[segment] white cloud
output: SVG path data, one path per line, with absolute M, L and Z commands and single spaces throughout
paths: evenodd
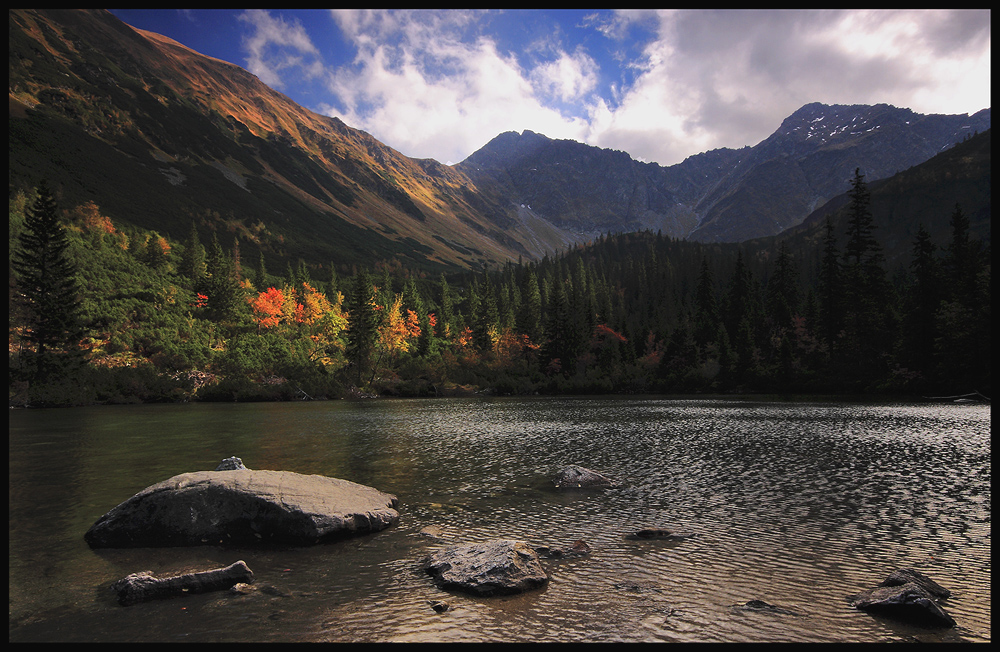
M 330 76 L 329 88 L 339 101 L 323 110 L 369 132 L 409 156 L 432 157 L 447 163 L 457 163 L 503 131 L 531 129 L 555 138 L 583 138 L 587 124 L 580 118 L 564 117 L 556 108 L 545 105 L 539 96 L 551 96 L 561 100 L 577 99 L 594 88 L 595 64 L 582 53 L 560 53 L 556 59 L 533 70 L 523 69 L 514 56 L 500 53 L 494 39 L 473 33 L 480 12 L 383 12 L 334 10 L 333 16 L 344 35 L 359 50 L 352 64 L 338 69 Z
M 584 52 L 578 51 L 571 54 L 561 52 L 556 60 L 541 64 L 531 71 L 530 80 L 535 89 L 543 96 L 550 96 L 561 102 L 569 102 L 583 99 L 593 91 L 597 84 L 598 73 L 596 62 Z
M 491 11 L 331 10 L 337 41 L 346 42 L 354 58 L 322 70 L 322 57 L 301 24 L 260 11 L 246 12 L 241 18 L 253 28 L 246 42 L 249 70 L 279 90 L 294 75 L 325 80 L 331 99 L 316 110 L 337 116 L 411 157 L 432 157 L 447 163 L 459 162 L 502 131 L 530 129 L 553 138 L 568 138 L 628 152 L 637 158 L 669 165 L 711 148 L 751 146 L 770 135 L 785 118 L 805 103 L 888 103 L 926 113 L 970 113 L 990 105 L 990 12 L 790 10 L 628 11 L 587 15 L 573 29 L 588 29 L 591 41 L 570 40 L 563 25 L 542 41 L 516 43 L 511 35 L 489 32 L 502 22 L 509 29 L 522 15 L 504 23 Z M 310 22 L 316 42 L 322 23 Z
M 627 150 L 636 157 L 672 165 L 687 155 L 718 147 L 738 147 L 755 144 L 772 133 L 784 118 L 806 103 L 817 101 L 830 104 L 889 103 L 924 113 L 973 111 L 990 106 L 989 12 L 976 21 L 970 15 L 909 11 L 838 12 L 833 11 L 674 11 L 658 13 L 658 33 L 645 47 L 642 72 L 613 109 L 599 106 L 592 116 L 591 143 Z M 624 34 L 620 26 L 608 34 Z
M 323 69 L 319 50 L 314 46 L 304 28 L 297 20 L 286 21 L 280 17 L 274 17 L 264 10 L 249 10 L 239 15 L 239 19 L 251 25 L 254 30 L 243 42 L 248 54 L 247 69 L 267 85 L 280 90 L 286 85 L 281 73 L 287 70 L 302 72 L 311 77 L 321 74 Z

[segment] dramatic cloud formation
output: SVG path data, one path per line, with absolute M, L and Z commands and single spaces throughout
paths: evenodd
M 637 158 L 669 165 L 711 148 L 752 146 L 777 129 L 783 119 L 806 103 L 851 104 L 889 103 L 923 113 L 971 113 L 990 106 L 990 10 L 660 10 L 626 11 L 541 10 L 490 11 L 426 10 L 271 10 L 239 12 L 188 12 L 188 26 L 209 15 L 218 22 L 222 13 L 241 29 L 238 52 L 225 52 L 224 30 L 215 29 L 210 39 L 174 20 L 176 33 L 163 32 L 205 53 L 237 63 L 308 108 L 340 118 L 410 156 L 458 162 L 503 131 L 528 129 L 548 135 L 626 151 Z M 132 24 L 157 31 L 154 19 L 141 25 L 127 19 L 147 13 L 115 10 Z

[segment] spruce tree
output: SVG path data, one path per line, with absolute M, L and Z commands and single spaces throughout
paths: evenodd
M 533 269 L 528 268 L 522 279 L 521 292 L 521 301 L 516 319 L 517 329 L 520 333 L 526 334 L 532 343 L 540 344 L 543 336 L 541 323 L 542 308 L 541 295 L 537 277 Z
M 371 363 L 377 337 L 378 325 L 378 316 L 375 310 L 375 292 L 370 276 L 362 269 L 354 278 L 354 287 L 348 305 L 348 322 L 346 356 L 349 362 L 353 367 L 355 382 L 359 386 Z
M 913 258 L 910 264 L 911 280 L 907 289 L 900 356 L 903 366 L 922 375 L 924 384 L 931 380 L 937 335 L 936 326 L 936 318 L 941 302 L 940 266 L 935 256 L 936 247 L 922 223 L 913 245 Z
M 185 240 L 183 253 L 181 259 L 181 274 L 187 277 L 195 288 L 199 287 L 206 273 L 206 255 L 205 248 L 200 243 L 197 229 L 195 224 L 192 220 L 191 228 L 187 239 Z
M 828 217 L 826 221 L 822 248 L 817 291 L 818 296 L 819 336 L 826 345 L 829 355 L 834 356 L 843 321 L 843 297 L 842 274 L 839 251 L 837 247 L 836 237 L 832 220 Z
M 716 340 L 719 324 L 719 313 L 714 283 L 708 263 L 707 257 L 703 256 L 697 283 L 695 302 L 694 331 L 693 335 L 695 341 L 704 353 L 706 343 Z
M 19 246 L 13 254 L 11 264 L 16 274 L 19 297 L 26 309 L 25 337 L 33 348 L 30 372 L 35 379 L 43 380 L 55 372 L 82 361 L 84 355 L 78 345 L 84 333 L 81 320 L 76 268 L 68 254 L 69 242 L 63 227 L 59 222 L 57 205 L 46 183 L 42 181 L 37 190 L 37 199 L 27 213 L 23 231 L 19 238 Z
M 209 248 L 206 263 L 206 275 L 201 284 L 202 291 L 208 296 L 208 307 L 214 319 L 219 321 L 232 322 L 237 320 L 242 310 L 246 308 L 240 277 L 236 270 L 233 259 L 224 252 L 218 240 L 217 234 L 213 233 L 212 241 Z
M 850 379 L 862 389 L 879 380 L 888 368 L 888 356 L 895 341 L 895 325 L 891 290 L 885 274 L 882 248 L 874 235 L 875 225 L 870 206 L 870 194 L 860 169 L 856 169 L 849 193 L 851 200 L 848 216 L 846 245 L 844 254 L 845 330 L 845 361 L 848 365 L 846 371 Z

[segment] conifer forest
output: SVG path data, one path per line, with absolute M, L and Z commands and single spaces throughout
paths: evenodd
M 908 262 L 890 270 L 872 221 L 867 184 L 859 172 L 851 182 L 848 220 L 838 228 L 828 220 L 822 239 L 807 247 L 776 239 L 767 247 L 680 241 L 652 232 L 610 234 L 532 262 L 521 261 L 486 270 L 445 272 L 409 269 L 391 260 L 362 268 L 356 265 L 287 263 L 274 270 L 251 240 L 205 229 L 192 217 L 190 231 L 180 239 L 113 223 L 94 203 L 63 207 L 45 184 L 9 199 L 9 395 L 11 405 L 47 406 L 196 400 L 211 401 L 291 400 L 372 396 L 417 396 L 571 394 L 893 394 L 927 396 L 990 391 L 990 246 L 972 237 L 960 204 L 950 216 L 951 241 L 937 247 L 922 228 L 913 242 Z

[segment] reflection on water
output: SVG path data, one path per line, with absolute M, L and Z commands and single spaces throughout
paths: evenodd
M 593 398 L 589 399 L 466 399 L 223 405 L 213 404 L 19 411 L 10 413 L 10 641 L 801 641 L 990 640 L 990 411 L 989 406 Z M 250 467 L 324 474 L 374 486 L 400 497 L 401 524 L 375 535 L 311 548 L 241 549 L 89 550 L 81 535 L 101 514 L 144 487 L 181 472 L 210 468 L 234 454 Z M 566 545 L 583 538 L 593 550 L 587 558 L 545 562 L 552 580 L 545 589 L 520 596 L 486 599 L 443 593 L 419 569 L 422 559 L 439 546 L 494 537 L 523 538 L 536 545 Z M 894 567 L 918 568 L 954 593 L 945 606 L 960 626 L 944 633 L 874 617 L 848 607 L 846 597 L 880 582 Z M 178 572 L 225 565 L 244 559 L 266 591 L 240 597 L 221 592 L 120 608 L 107 588 L 111 581 L 135 571 Z M 551 481 L 558 469 L 576 462 L 621 480 L 623 487 L 601 492 L 557 493 Z M 693 533 L 685 541 L 632 541 L 626 535 L 647 526 Z M 796 615 L 733 609 L 753 598 L 786 608 Z M 444 599 L 452 608 L 438 615 L 429 603 Z M 420 529 L 434 525 L 442 536 L 428 538 Z

